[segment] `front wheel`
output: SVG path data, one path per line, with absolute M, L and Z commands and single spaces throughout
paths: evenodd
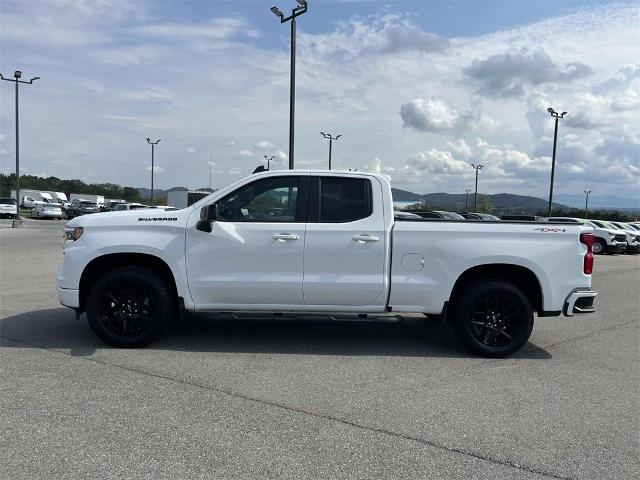
M 528 340 L 532 332 L 534 319 L 532 308 L 528 299 L 520 289 L 509 283 L 498 280 L 483 280 L 465 286 L 453 305 L 451 322 L 454 333 L 460 342 L 471 352 L 480 356 L 500 358 L 510 355 L 518 351 Z
M 593 253 L 596 254 L 602 254 L 606 252 L 606 245 L 605 241 L 599 238 L 597 238 L 594 243 L 593 246 Z
M 126 348 L 142 347 L 151 343 L 166 330 L 176 311 L 175 297 L 162 277 L 146 268 L 132 266 L 116 268 L 110 271 L 97 281 L 89 293 L 86 304 L 86 311 L 90 326 L 96 335 L 109 345 Z

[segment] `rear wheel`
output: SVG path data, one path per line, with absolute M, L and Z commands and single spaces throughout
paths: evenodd
M 533 311 L 528 299 L 520 289 L 509 283 L 498 280 L 485 280 L 472 283 L 463 287 L 463 291 L 455 301 L 452 310 L 452 326 L 454 333 L 460 342 L 471 352 L 478 355 L 488 357 L 504 357 L 515 353 L 529 340 L 533 327 Z
M 92 329 L 99 338 L 112 346 L 129 348 L 147 346 L 166 330 L 176 311 L 175 297 L 162 277 L 150 270 L 140 267 L 121 267 L 110 271 L 97 281 L 89 293 L 86 305 L 87 318 Z

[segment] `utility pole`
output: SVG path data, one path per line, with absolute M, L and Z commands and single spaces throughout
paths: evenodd
M 554 140 L 553 144 L 552 163 L 549 199 L 548 210 L 548 216 L 551 216 L 552 206 L 553 188 L 555 168 L 556 158 L 557 136 L 559 119 L 563 118 L 567 113 L 566 111 L 561 113 L 557 113 L 553 108 L 549 107 L 547 110 L 553 118 L 555 118 Z
M 589 218 L 588 217 L 588 206 L 589 196 L 591 192 L 591 190 L 585 190 L 584 192 L 586 197 L 585 202 L 585 219 Z
M 266 160 L 267 164 L 267 169 L 269 172 L 270 168 L 270 161 L 271 161 L 278 156 L 274 155 L 270 157 L 266 155 L 264 155 L 264 159 Z
M 468 211 L 468 198 L 469 194 L 471 191 L 471 189 L 465 189 L 466 196 L 465 197 L 465 211 Z
M 16 173 L 16 218 L 12 225 L 14 227 L 21 225 L 22 221 L 20 215 L 20 180 L 19 157 L 19 84 L 31 84 L 41 77 L 33 77 L 28 81 L 20 80 L 22 72 L 17 69 L 14 73 L 14 78 L 5 78 L 0 72 L 0 79 L 3 80 L 13 82 L 15 83 L 15 145 Z
M 147 137 L 147 141 L 151 146 L 151 200 L 150 204 L 153 205 L 154 195 L 154 149 L 157 144 L 162 140 L 160 139 L 156 140 L 158 141 L 152 142 L 149 137 L 148 139 Z
M 338 140 L 341 136 L 341 134 L 340 134 L 336 136 L 335 137 L 330 134 L 327 134 L 323 132 L 320 132 L 322 136 L 326 139 L 329 139 L 329 160 L 328 169 L 331 170 L 332 168 L 332 144 L 333 140 Z
M 306 13 L 308 9 L 308 5 L 306 0 L 296 0 L 299 6 L 292 9 L 291 15 L 285 18 L 284 14 L 275 6 L 270 9 L 276 16 L 280 18 L 281 23 L 291 21 L 291 53 L 290 76 L 290 114 L 289 137 L 289 169 L 294 169 L 294 134 L 295 112 L 295 76 L 296 42 L 296 17 Z
M 475 185 L 474 204 L 474 208 L 473 212 L 476 213 L 477 207 L 478 184 L 478 178 L 479 170 L 483 168 L 484 166 L 480 164 L 476 165 L 475 164 L 471 164 L 471 165 L 475 170 Z

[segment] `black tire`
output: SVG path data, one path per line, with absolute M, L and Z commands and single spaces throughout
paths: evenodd
M 509 283 L 499 280 L 488 279 L 471 283 L 462 287 L 452 307 L 450 322 L 452 326 L 454 334 L 467 350 L 479 356 L 498 358 L 510 355 L 518 351 L 528 340 L 532 332 L 534 319 L 532 308 L 528 299 L 520 289 Z
M 66 217 L 67 219 L 71 219 L 73 218 L 73 214 L 70 212 L 66 212 Z
M 607 250 L 607 246 L 605 241 L 604 240 L 600 238 L 596 238 L 593 247 L 593 253 L 596 254 L 605 254 Z
M 99 338 L 109 345 L 122 348 L 133 348 L 146 346 L 151 343 L 167 329 L 172 319 L 176 317 L 176 299 L 166 282 L 161 276 L 146 268 L 133 266 L 116 268 L 108 272 L 95 283 L 87 296 L 86 311 L 90 327 Z

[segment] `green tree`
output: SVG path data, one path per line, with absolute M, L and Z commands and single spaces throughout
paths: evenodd
M 491 202 L 487 196 L 483 194 L 478 194 L 477 204 L 476 211 L 482 213 L 491 213 L 493 208 L 493 206 Z

